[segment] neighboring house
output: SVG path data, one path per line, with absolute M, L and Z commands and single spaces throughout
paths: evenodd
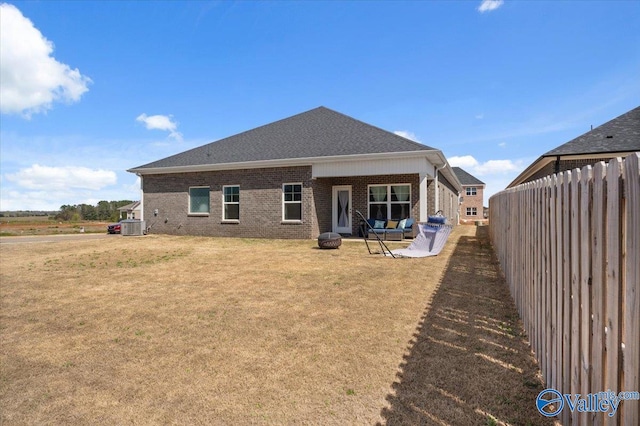
M 412 217 L 420 221 L 427 221 L 427 216 L 442 209 L 451 222 L 455 220 L 458 192 L 462 189 L 459 182 L 441 151 L 407 139 L 326 108 L 320 107 L 315 109 L 129 170 L 141 177 L 142 186 L 142 217 L 152 233 L 279 238 L 314 238 L 326 231 L 358 235 L 360 222 L 354 210 L 368 217 L 390 219 Z
M 607 162 L 613 158 L 626 156 L 634 152 L 640 151 L 640 106 L 544 154 L 519 175 L 507 188 L 509 188 L 547 176 L 564 171 L 595 164 L 601 161 Z
M 118 208 L 119 212 L 120 219 L 141 219 L 141 203 L 138 201 Z
M 475 177 L 459 167 L 453 167 L 454 172 L 461 183 L 463 189 L 460 196 L 460 208 L 459 221 L 463 224 L 469 224 L 485 220 L 483 201 L 484 195 L 485 183 Z

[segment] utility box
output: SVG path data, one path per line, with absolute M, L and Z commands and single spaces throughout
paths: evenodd
M 146 234 L 146 221 L 135 220 L 133 219 L 129 219 L 121 221 L 121 235 L 126 236 L 138 236 Z

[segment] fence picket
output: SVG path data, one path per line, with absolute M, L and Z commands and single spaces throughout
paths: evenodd
M 568 393 L 568 389 L 566 389 L 564 382 L 563 359 L 563 309 L 564 305 L 563 288 L 563 260 L 564 234 L 562 229 L 563 221 L 562 201 L 563 199 L 564 174 L 559 174 L 556 185 L 556 233 L 555 237 L 556 243 L 556 254 L 557 258 L 556 265 L 556 279 L 555 283 L 556 289 L 556 305 L 555 309 L 556 327 L 555 341 L 556 357 L 555 364 L 557 381 L 556 388 L 563 393 Z
M 640 287 L 640 208 L 640 156 L 637 152 L 626 158 L 624 172 L 625 181 L 624 186 L 626 215 L 624 274 L 624 293 L 623 340 L 624 344 L 622 369 L 623 373 L 622 391 L 640 391 Z M 640 402 L 622 404 L 622 421 L 626 424 L 636 425 L 640 423 Z
M 580 306 L 581 302 L 580 285 L 580 230 L 581 226 L 579 181 L 580 183 L 581 175 L 580 170 L 575 170 L 571 175 L 569 204 L 567 208 L 570 215 L 570 248 L 569 267 L 571 275 L 570 294 L 571 311 L 570 326 L 571 333 L 567 343 L 570 352 L 571 392 L 573 394 L 581 393 L 580 385 L 581 375 L 580 353 L 581 345 L 581 320 Z M 579 413 L 575 411 L 571 413 L 572 423 L 578 422 Z
M 549 221 L 547 201 L 548 178 L 542 178 L 541 181 L 539 200 L 540 204 L 540 248 L 541 259 L 540 269 L 541 279 L 540 292 L 541 296 L 540 305 L 540 315 L 541 321 L 540 342 L 541 348 L 537 358 L 541 369 L 543 378 L 546 384 L 551 383 L 548 365 L 548 342 L 550 339 L 550 334 L 548 328 L 549 314 L 548 305 L 549 295 L 548 286 L 547 247 L 547 230 Z
M 551 251 L 549 256 L 551 260 L 551 347 L 551 385 L 554 389 L 558 389 L 559 380 L 558 379 L 558 341 L 556 336 L 558 333 L 557 322 L 558 312 L 558 272 L 557 267 L 558 237 L 556 217 L 558 198 L 557 194 L 558 188 L 557 184 L 558 180 L 558 176 L 551 176 L 551 193 L 549 199 L 549 217 L 550 231 L 549 235 Z
M 582 169 L 581 178 L 580 212 L 581 234 L 580 239 L 581 243 L 580 250 L 580 269 L 581 337 L 581 347 L 580 351 L 581 365 L 581 394 L 586 395 L 594 390 L 591 386 L 591 364 L 592 318 L 591 301 L 592 297 L 591 292 L 591 259 L 590 255 L 591 231 L 591 218 L 590 213 L 592 209 L 592 182 L 593 176 L 591 166 L 587 166 Z M 587 413 L 583 413 L 580 417 L 580 423 L 588 426 L 592 424 L 592 418 Z
M 605 258 L 604 235 L 604 210 L 606 205 L 604 176 L 605 172 L 604 163 L 600 162 L 594 165 L 592 225 L 592 308 L 593 319 L 592 324 L 592 389 L 603 390 L 604 354 L 604 300 L 605 296 L 604 291 L 605 279 L 604 281 Z M 594 425 L 601 425 L 603 421 L 603 415 L 591 414 Z
M 606 350 L 606 357 L 604 385 L 604 390 L 620 391 L 619 374 L 619 360 L 621 337 L 620 331 L 621 319 L 621 311 L 619 307 L 621 285 L 620 284 L 620 261 L 621 257 L 620 248 L 620 188 L 621 158 L 616 158 L 609 162 L 606 175 L 607 187 L 607 206 L 606 211 L 607 215 L 606 224 L 606 307 L 605 322 L 606 332 L 605 338 Z M 605 416 L 605 424 L 615 424 L 616 418 Z

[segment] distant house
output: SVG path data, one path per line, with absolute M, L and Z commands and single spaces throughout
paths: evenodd
M 588 132 L 544 154 L 520 174 L 507 188 L 512 187 L 560 172 L 595 164 L 601 161 L 607 162 L 613 158 L 626 156 L 634 152 L 640 151 L 640 106 Z
M 324 107 L 315 109 L 129 170 L 141 177 L 142 185 L 142 217 L 152 233 L 279 238 L 314 238 L 323 232 L 331 231 L 343 234 L 358 234 L 360 222 L 354 210 L 370 218 L 397 219 L 412 217 L 419 221 L 427 221 L 427 216 L 441 209 L 451 221 L 455 221 L 460 183 L 440 150 L 407 139 Z
M 453 167 L 454 172 L 458 178 L 463 188 L 460 197 L 460 211 L 459 220 L 461 224 L 467 224 L 474 223 L 478 221 L 485 221 L 485 215 L 483 203 L 484 195 L 485 183 L 475 177 L 459 167 Z
M 141 219 L 141 203 L 138 201 L 118 208 L 120 219 Z

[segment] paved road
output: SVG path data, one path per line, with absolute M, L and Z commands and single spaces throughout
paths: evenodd
M 112 234 L 110 235 L 105 233 L 103 234 L 69 234 L 53 235 L 31 236 L 4 237 L 0 237 L 0 246 L 17 244 L 36 243 L 51 243 L 69 241 L 86 241 L 103 239 L 108 238 L 119 238 L 122 236 L 118 234 Z

